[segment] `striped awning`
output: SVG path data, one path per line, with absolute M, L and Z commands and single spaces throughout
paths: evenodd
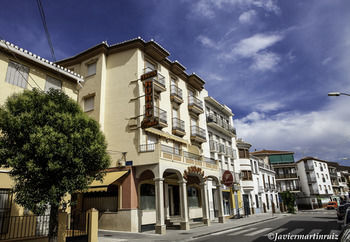
M 108 186 L 116 181 L 129 172 L 127 171 L 115 171 L 111 172 L 108 172 L 103 178 L 103 182 L 95 180 L 89 185 L 88 192 L 103 191 L 107 191 Z

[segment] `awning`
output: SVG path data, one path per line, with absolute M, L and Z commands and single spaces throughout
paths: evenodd
M 158 135 L 167 139 L 170 139 L 187 145 L 188 143 L 187 141 L 181 138 L 176 136 L 162 131 L 154 128 L 146 128 L 145 131 L 148 132 Z
M 89 185 L 88 192 L 101 191 L 107 191 L 107 189 L 108 185 L 112 184 L 128 172 L 129 171 L 116 171 L 112 172 L 108 172 L 103 178 L 103 182 L 95 180 Z

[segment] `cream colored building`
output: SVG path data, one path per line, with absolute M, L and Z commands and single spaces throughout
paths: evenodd
M 81 76 L 71 71 L 53 63 L 13 44 L 0 39 L 0 105 L 3 105 L 8 97 L 15 93 L 19 93 L 26 89 L 37 88 L 46 91 L 50 88 L 60 89 L 74 100 L 77 100 L 78 94 L 79 84 L 84 81 Z M 14 184 L 8 173 L 10 169 L 0 167 L 0 217 L 5 215 L 18 216 L 23 215 L 24 209 L 18 205 L 12 202 L 13 198 L 12 189 Z
M 99 229 L 106 229 L 130 231 L 136 232 L 154 225 L 157 233 L 165 233 L 167 227 L 180 225 L 181 229 L 188 229 L 191 221 L 199 219 L 205 224 L 210 225 L 207 183 L 219 190 L 216 201 L 222 201 L 220 178 L 220 168 L 217 161 L 210 158 L 209 145 L 206 127 L 206 118 L 204 112 L 204 97 L 208 96 L 203 80 L 195 74 L 188 74 L 179 62 L 168 60 L 169 52 L 153 41 L 145 41 L 139 38 L 112 45 L 104 42 L 58 63 L 73 71 L 85 76 L 85 83 L 79 94 L 79 101 L 85 112 L 99 122 L 108 142 L 108 149 L 112 157 L 112 162 L 107 181 L 102 184 L 94 184 L 88 193 L 78 195 L 76 200 L 83 201 L 76 209 L 86 209 L 93 206 L 100 210 Z M 224 222 L 222 202 L 217 202 L 219 222 Z M 110 206 L 99 205 L 98 201 L 108 201 Z

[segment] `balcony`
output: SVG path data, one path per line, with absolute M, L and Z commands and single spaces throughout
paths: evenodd
M 144 164 L 152 164 L 160 162 L 162 160 L 166 160 L 168 161 L 182 163 L 189 166 L 196 166 L 213 170 L 218 171 L 220 168 L 217 160 L 210 158 L 204 157 L 200 155 L 185 151 L 184 151 L 177 147 L 173 147 L 166 145 L 158 143 L 152 143 L 150 144 L 141 144 L 139 147 L 140 158 L 141 158 Z
M 276 174 L 276 177 L 274 178 L 279 179 L 298 179 L 297 174 L 295 173 L 291 173 L 287 174 Z
M 209 140 L 210 152 L 218 152 L 219 150 L 219 146 L 217 142 L 213 140 Z
M 307 176 L 307 179 L 308 183 L 315 183 L 316 181 L 316 177 L 312 176 Z
M 165 77 L 158 72 L 156 76 L 152 78 L 154 90 L 158 92 L 161 92 L 166 91 L 165 78 Z M 144 69 L 144 74 L 148 73 L 154 70 L 148 67 Z
M 188 96 L 188 107 L 190 111 L 196 114 L 200 114 L 204 112 L 203 106 L 203 102 L 199 99 L 193 96 Z
M 183 136 L 186 134 L 185 129 L 185 125 L 184 121 L 177 118 L 173 118 L 172 121 L 172 133 L 174 134 L 182 137 Z
M 253 180 L 243 180 L 242 178 L 241 183 L 241 185 L 244 190 L 253 190 L 254 188 L 254 184 Z
M 199 126 L 194 125 L 192 126 L 191 127 L 191 137 L 190 137 L 192 141 L 200 143 L 202 143 L 206 142 L 206 133 L 205 129 L 200 128 Z
M 219 118 L 213 114 L 209 114 L 207 117 L 207 125 L 212 128 L 224 134 L 232 137 L 236 135 L 236 129 L 234 128 L 226 122 Z
M 228 146 L 226 146 L 226 155 L 232 158 L 234 158 L 233 151 L 232 147 Z
M 161 109 L 158 107 L 154 107 L 154 114 L 155 120 L 159 121 L 157 126 L 161 128 L 167 127 L 168 126 L 167 123 L 167 113 L 166 111 Z
M 314 170 L 314 166 L 312 165 L 308 165 L 310 164 L 305 163 L 305 171 L 313 171 Z
M 171 101 L 175 102 L 179 104 L 183 103 L 182 91 L 183 90 L 179 88 L 175 85 L 171 85 L 170 91 L 170 95 Z
M 335 172 L 329 172 L 330 177 L 335 178 L 337 177 L 337 173 Z

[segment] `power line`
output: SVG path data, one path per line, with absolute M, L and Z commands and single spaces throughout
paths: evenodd
M 42 5 L 41 0 L 37 0 L 38 10 L 39 8 L 40 16 L 42 21 L 46 36 L 50 49 L 52 58 L 55 63 L 56 61 L 54 50 L 51 39 L 48 29 L 46 19 L 44 10 Z

